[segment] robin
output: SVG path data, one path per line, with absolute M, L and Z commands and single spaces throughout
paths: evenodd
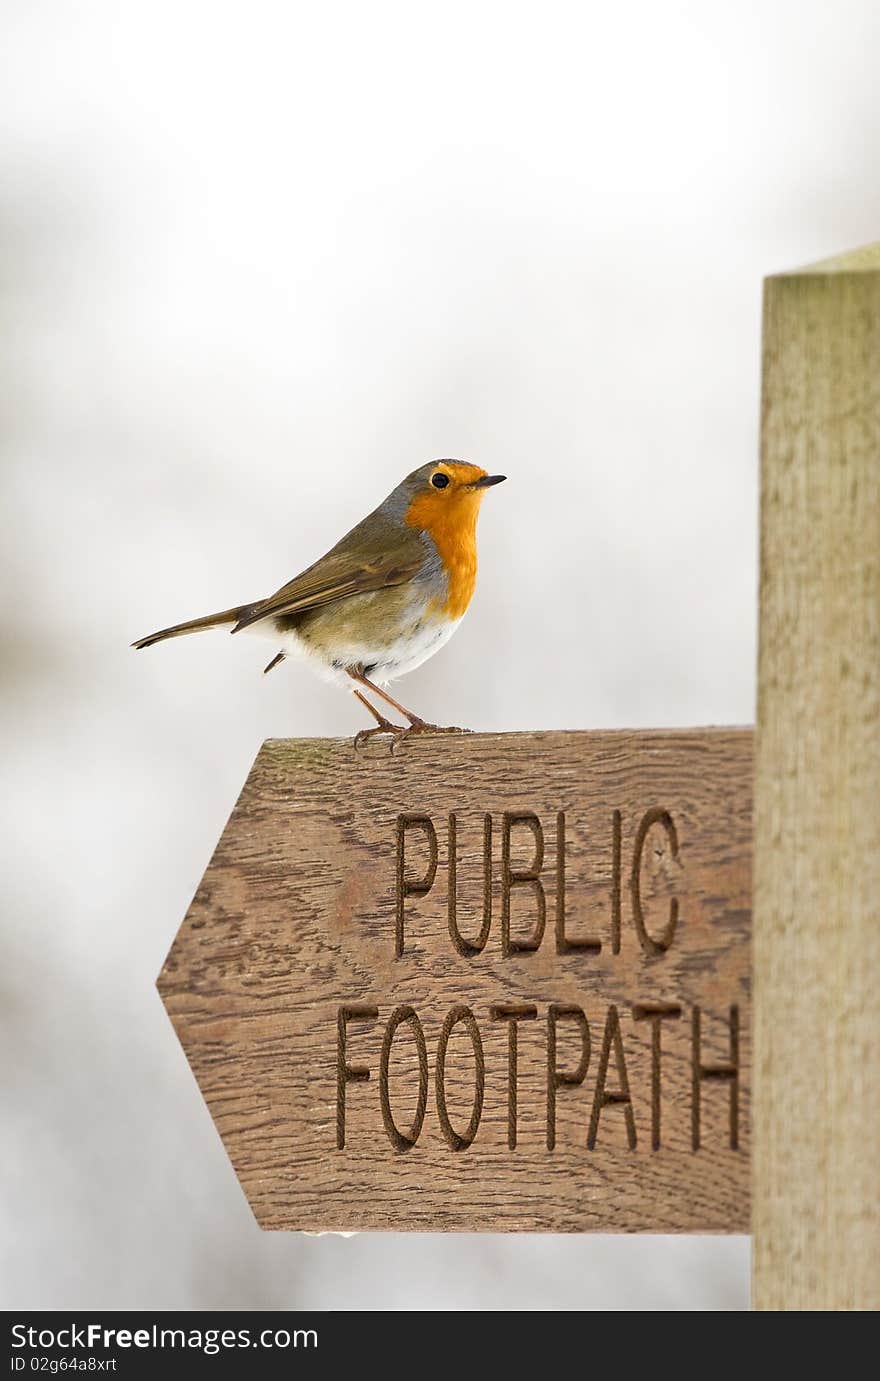
M 418 667 L 442 647 L 457 628 L 474 594 L 477 567 L 476 523 L 484 491 L 506 479 L 463 461 L 442 460 L 417 468 L 369 515 L 310 567 L 267 598 L 163 629 L 132 644 L 140 649 L 169 638 L 229 625 L 232 634 L 248 629 L 274 640 L 280 649 L 264 669 L 268 673 L 289 655 L 304 655 L 326 678 L 348 687 L 376 721 L 376 726 L 358 733 L 356 744 L 377 733 L 399 737 L 426 730 L 461 732 L 428 723 L 404 707 L 383 689 L 391 680 Z M 408 726 L 397 725 L 370 701 L 368 692 L 404 717 Z

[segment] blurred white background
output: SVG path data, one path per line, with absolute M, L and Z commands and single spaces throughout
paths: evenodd
M 135 654 L 127 644 L 157 626 L 265 594 L 315 558 L 418 463 L 460 455 L 511 478 L 483 507 L 478 597 L 455 641 L 404 685 L 424 715 L 498 729 L 747 722 L 753 718 L 761 276 L 877 238 L 880 219 L 879 11 L 872 0 L 699 3 L 231 3 L 5 0 L 0 93 L 0 295 L 4 506 L 2 1114 L 2 1297 L 6 1308 L 743 1309 L 748 1295 L 746 1239 L 373 1236 L 315 1240 L 257 1231 L 152 984 L 262 738 L 352 732 L 366 722 L 355 703 L 290 662 L 263 680 L 263 644 L 218 633 Z

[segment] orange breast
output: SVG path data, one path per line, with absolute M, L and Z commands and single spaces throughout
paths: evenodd
M 481 496 L 478 491 L 441 498 L 438 503 L 437 497 L 429 492 L 418 496 L 411 504 L 406 516 L 407 524 L 428 532 L 436 546 L 446 572 L 448 583 L 447 596 L 440 610 L 450 619 L 458 619 L 464 614 L 474 593 L 477 570 L 476 525 Z

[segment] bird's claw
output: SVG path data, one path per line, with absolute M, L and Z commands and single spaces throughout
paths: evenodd
M 456 726 L 442 726 L 424 721 L 419 720 L 412 722 L 409 728 L 405 731 L 407 735 L 415 733 L 428 732 L 446 734 L 459 734 L 468 733 L 472 731 Z
M 373 727 L 360 730 L 354 737 L 354 747 L 357 752 L 367 740 L 379 735 L 386 735 L 391 737 L 391 750 L 393 754 L 395 744 L 407 734 L 408 730 L 385 719 L 383 722 Z
M 354 747 L 357 752 L 367 740 L 377 736 L 390 736 L 390 750 L 393 756 L 397 745 L 413 735 L 423 733 L 456 734 L 470 733 L 472 731 L 456 726 L 442 726 L 418 720 L 405 727 L 385 719 L 381 724 L 359 731 L 354 737 Z

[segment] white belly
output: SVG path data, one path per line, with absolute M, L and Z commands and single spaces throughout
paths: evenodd
M 281 634 L 260 624 L 254 625 L 254 631 L 268 638 L 287 655 L 306 661 L 324 678 L 349 688 L 351 684 L 346 672 L 348 666 L 362 666 L 377 684 L 384 685 L 420 666 L 448 642 L 461 620 L 414 617 L 412 625 L 393 641 L 380 647 L 354 638 L 334 647 L 333 660 L 329 659 L 293 631 Z
M 388 647 L 377 657 L 372 659 L 376 665 L 371 677 L 380 684 L 384 684 L 415 669 L 426 661 L 448 642 L 461 620 L 444 620 L 428 625 L 423 625 L 407 637 L 402 637 Z M 370 665 L 370 660 L 361 657 L 363 665 Z

